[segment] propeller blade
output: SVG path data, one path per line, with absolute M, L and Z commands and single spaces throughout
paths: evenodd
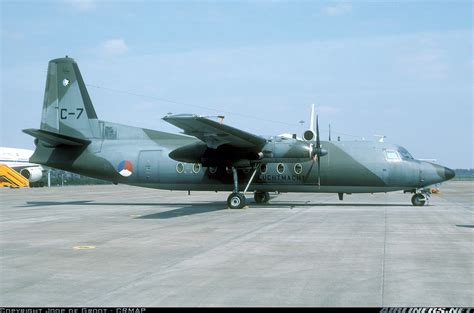
M 309 169 L 304 179 L 305 183 L 307 181 L 310 176 L 311 173 L 315 162 L 314 159 L 313 160 Z
M 320 170 L 320 159 L 319 155 L 317 160 L 318 166 L 318 187 L 319 189 L 321 185 Z
M 319 157 L 320 143 L 320 137 L 319 130 L 318 115 L 316 115 L 316 146 L 318 155 Z
M 320 164 L 321 150 L 320 139 L 319 128 L 318 115 L 316 115 L 316 151 L 318 167 L 318 188 L 320 188 Z

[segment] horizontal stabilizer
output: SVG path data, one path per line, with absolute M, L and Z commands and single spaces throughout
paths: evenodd
M 92 141 L 59 134 L 43 130 L 37 129 L 24 129 L 23 132 L 36 138 L 52 146 L 66 145 L 69 146 L 87 146 Z

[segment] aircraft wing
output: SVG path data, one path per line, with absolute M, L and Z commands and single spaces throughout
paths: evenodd
M 195 137 L 206 143 L 208 147 L 215 149 L 220 146 L 226 144 L 234 147 L 243 148 L 251 148 L 263 145 L 266 141 L 265 138 L 252 134 L 230 126 L 225 125 L 201 116 L 185 114 L 181 114 L 177 115 L 172 115 L 164 117 L 163 120 L 168 122 L 183 130 L 185 134 Z

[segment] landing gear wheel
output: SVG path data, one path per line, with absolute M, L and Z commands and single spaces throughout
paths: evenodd
M 412 204 L 415 206 L 424 206 L 427 200 L 426 198 L 423 194 L 417 193 L 418 194 L 414 194 L 411 200 Z
M 270 196 L 268 192 L 255 192 L 254 195 L 254 199 L 256 203 L 261 204 L 266 203 L 270 200 Z
M 241 193 L 237 193 L 233 192 L 235 193 L 230 194 L 227 200 L 228 207 L 231 209 L 241 209 L 245 206 L 246 202 L 246 200 L 245 196 Z

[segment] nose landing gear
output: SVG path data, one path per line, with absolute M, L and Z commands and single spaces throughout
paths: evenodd
M 421 191 L 414 194 L 411 199 L 413 206 L 423 206 L 429 202 L 429 192 L 425 190 L 421 190 Z
M 426 202 L 426 199 L 424 195 L 419 193 L 415 193 L 411 199 L 411 203 L 412 201 L 413 206 L 424 206 Z

